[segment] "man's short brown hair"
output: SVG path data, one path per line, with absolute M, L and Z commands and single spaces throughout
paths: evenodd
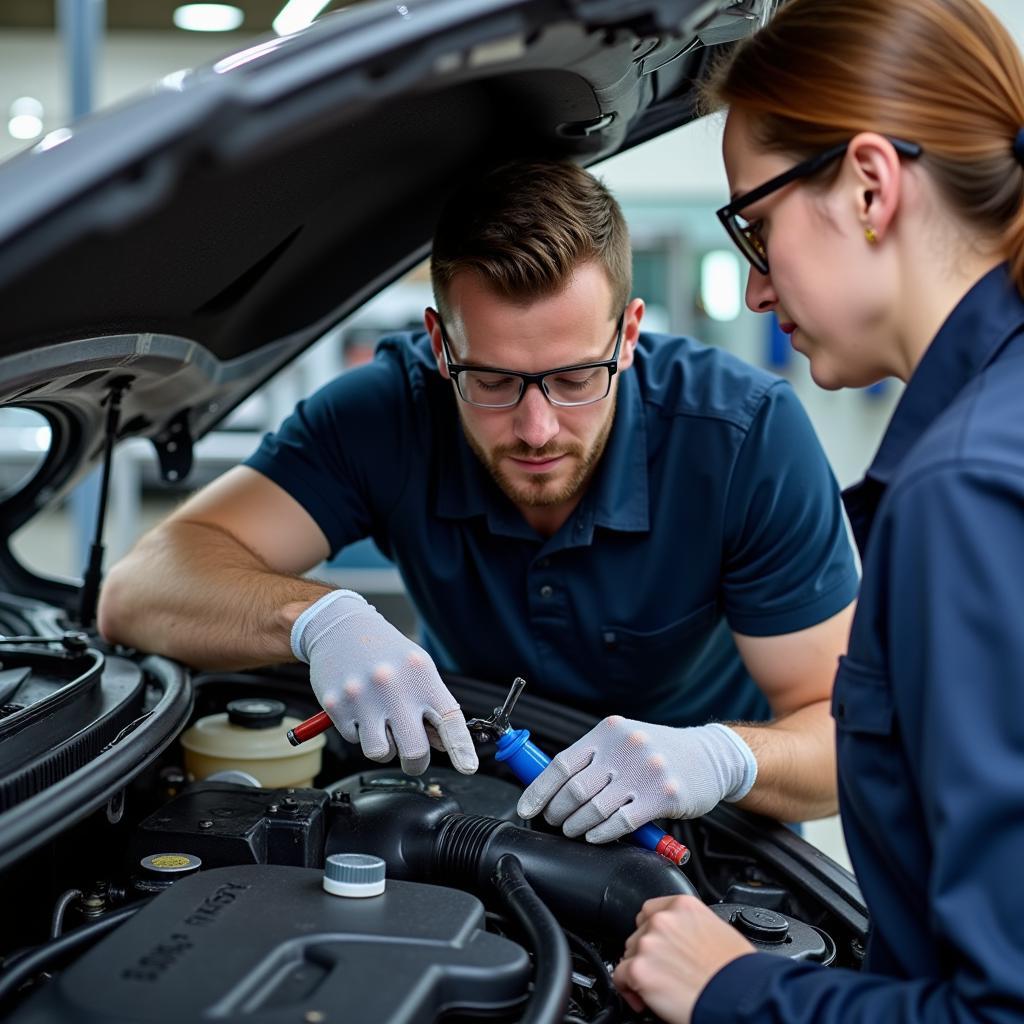
M 617 316 L 629 300 L 632 282 L 631 254 L 627 227 L 618 203 L 600 181 L 579 166 L 568 162 L 530 161 L 503 165 L 455 192 L 444 207 L 433 240 L 431 272 L 435 300 L 443 316 L 448 315 L 447 290 L 456 274 L 473 270 L 494 293 L 506 299 L 525 303 L 556 294 L 569 285 L 574 269 L 592 260 L 604 268 L 613 291 L 610 316 Z

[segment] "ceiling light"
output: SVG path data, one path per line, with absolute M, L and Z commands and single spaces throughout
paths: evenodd
M 731 250 L 717 250 L 706 253 L 701 261 L 700 270 L 701 285 L 700 289 L 702 305 L 709 318 L 718 321 L 731 321 L 740 314 L 741 288 L 740 270 L 737 258 Z
M 43 132 L 43 115 L 44 111 L 42 103 L 33 97 L 24 96 L 16 99 L 12 102 L 9 112 L 8 131 L 13 138 L 21 140 L 28 140 L 36 138 Z
M 289 0 L 272 22 L 273 30 L 279 35 L 287 35 L 298 31 L 310 25 L 326 6 L 329 0 Z
M 9 119 L 8 126 L 8 132 L 13 138 L 21 140 L 30 140 L 36 138 L 41 134 L 43 125 L 40 119 L 31 115 L 18 115 Z
M 213 3 L 196 3 L 180 6 L 173 11 L 173 24 L 182 30 L 209 32 L 223 32 L 235 30 L 241 26 L 244 20 L 244 12 L 236 6 Z

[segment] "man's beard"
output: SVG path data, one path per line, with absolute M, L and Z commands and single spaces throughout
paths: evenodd
M 610 398 L 612 407 L 589 451 L 585 453 L 581 444 L 562 446 L 554 441 L 536 450 L 524 444 L 501 446 L 488 450 L 484 449 L 463 424 L 463 431 L 469 445 L 504 494 L 516 505 L 533 508 L 554 507 L 569 501 L 580 493 L 589 481 L 605 449 L 614 419 L 616 397 L 614 393 Z M 577 460 L 572 475 L 558 490 L 547 490 L 554 473 L 536 473 L 523 482 L 513 481 L 502 469 L 502 460 L 507 457 L 538 460 L 566 455 Z

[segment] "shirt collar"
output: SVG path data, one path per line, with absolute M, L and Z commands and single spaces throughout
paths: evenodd
M 620 376 L 614 420 L 606 447 L 588 490 L 570 518 L 572 545 L 590 543 L 595 525 L 618 531 L 638 532 L 649 530 L 646 430 L 643 405 L 636 374 L 626 371 Z M 437 434 L 440 443 L 438 488 L 435 505 L 436 512 L 441 518 L 466 519 L 482 515 L 487 517 L 489 530 L 495 534 L 536 540 L 536 534 L 511 502 L 499 489 L 468 443 L 453 404 L 451 410 L 454 429 Z M 448 400 L 453 403 L 458 400 L 449 389 Z
M 897 406 L 878 451 L 864 479 L 843 492 L 843 499 L 856 543 L 863 557 L 876 512 L 889 482 L 912 446 L 950 404 L 967 383 L 991 363 L 1010 339 L 1024 329 L 1024 303 L 1009 274 L 1007 264 L 1002 264 L 981 278 L 954 309 L 935 337 L 912 376 Z
M 930 425 L 949 405 L 966 384 L 992 361 L 1010 338 L 1024 327 L 1024 303 L 1009 274 L 1007 264 L 1002 264 L 987 273 L 968 291 L 943 324 L 912 375 L 898 404 L 866 477 L 886 485 L 909 450 Z

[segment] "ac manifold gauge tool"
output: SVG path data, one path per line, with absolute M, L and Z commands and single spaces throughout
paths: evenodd
M 506 764 L 525 787 L 532 783 L 552 761 L 531 739 L 529 730 L 513 728 L 510 721 L 511 713 L 526 685 L 523 677 L 516 677 L 502 705 L 493 709 L 489 716 L 468 719 L 467 726 L 477 742 L 496 742 L 495 760 Z M 686 846 L 652 823 L 647 823 L 631 833 L 628 838 L 635 845 L 651 850 L 678 866 L 685 864 L 691 853 Z M 331 727 L 331 720 L 327 712 L 323 711 L 296 726 L 286 734 L 290 743 L 297 746 Z

